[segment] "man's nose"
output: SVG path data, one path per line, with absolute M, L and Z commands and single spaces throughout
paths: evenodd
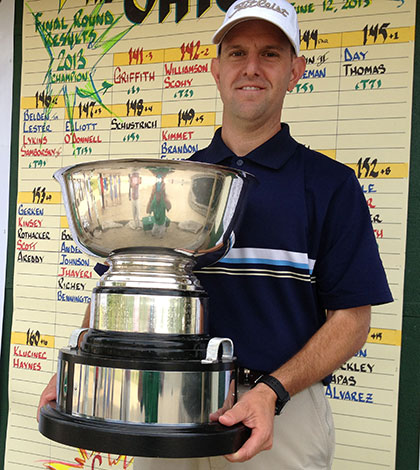
M 247 55 L 246 60 L 244 67 L 244 75 L 251 76 L 258 76 L 260 73 L 260 62 L 259 55 L 257 54 L 251 54 L 251 53 Z

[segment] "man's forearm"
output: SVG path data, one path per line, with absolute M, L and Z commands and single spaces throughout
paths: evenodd
M 363 306 L 357 308 L 329 311 L 325 323 L 296 355 L 277 370 L 271 374 L 279 379 L 291 396 L 295 394 L 327 376 L 339 367 L 359 350 L 366 341 L 370 326 L 371 306 Z
M 279 379 L 290 395 L 294 395 L 300 391 L 321 380 L 336 369 L 363 346 L 366 340 L 370 323 L 370 305 L 360 308 L 332 311 L 328 313 L 326 322 L 298 353 L 272 374 Z M 255 387 L 243 394 L 235 405 L 218 418 L 223 425 L 230 426 L 242 422 L 252 430 L 251 436 L 237 453 L 225 457 L 232 462 L 242 462 L 248 460 L 261 451 L 269 449 L 273 441 L 273 424 L 276 395 L 270 387 L 264 383 L 258 383 Z

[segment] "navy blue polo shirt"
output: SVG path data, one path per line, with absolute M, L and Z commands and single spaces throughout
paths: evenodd
M 209 146 L 193 155 L 190 160 L 219 164 L 247 171 L 255 175 L 257 182 L 250 190 L 243 220 L 230 253 L 215 264 L 201 269 L 195 273 L 210 296 L 210 335 L 228 337 L 233 340 L 239 366 L 271 372 L 279 367 L 298 351 L 324 323 L 326 309 L 343 309 L 365 305 L 386 303 L 392 300 L 371 224 L 369 211 L 359 183 L 352 169 L 296 142 L 290 135 L 288 125 L 283 123 L 281 131 L 244 157 L 238 157 L 225 145 L 218 130 Z

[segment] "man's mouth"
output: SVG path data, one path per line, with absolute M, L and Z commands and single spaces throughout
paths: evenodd
M 255 86 L 244 86 L 239 88 L 240 90 L 249 91 L 258 91 L 263 89 L 263 88 Z

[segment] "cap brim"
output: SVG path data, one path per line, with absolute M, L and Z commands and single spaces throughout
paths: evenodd
M 215 33 L 212 38 L 212 44 L 220 44 L 228 32 L 235 26 L 240 23 L 251 20 L 261 20 L 266 21 L 272 24 L 281 30 L 286 36 L 289 40 L 296 54 L 299 55 L 299 48 L 295 44 L 293 40 L 288 33 L 275 22 L 267 18 L 263 18 L 262 16 L 249 15 L 237 19 L 230 22 L 226 24 L 221 26 Z

